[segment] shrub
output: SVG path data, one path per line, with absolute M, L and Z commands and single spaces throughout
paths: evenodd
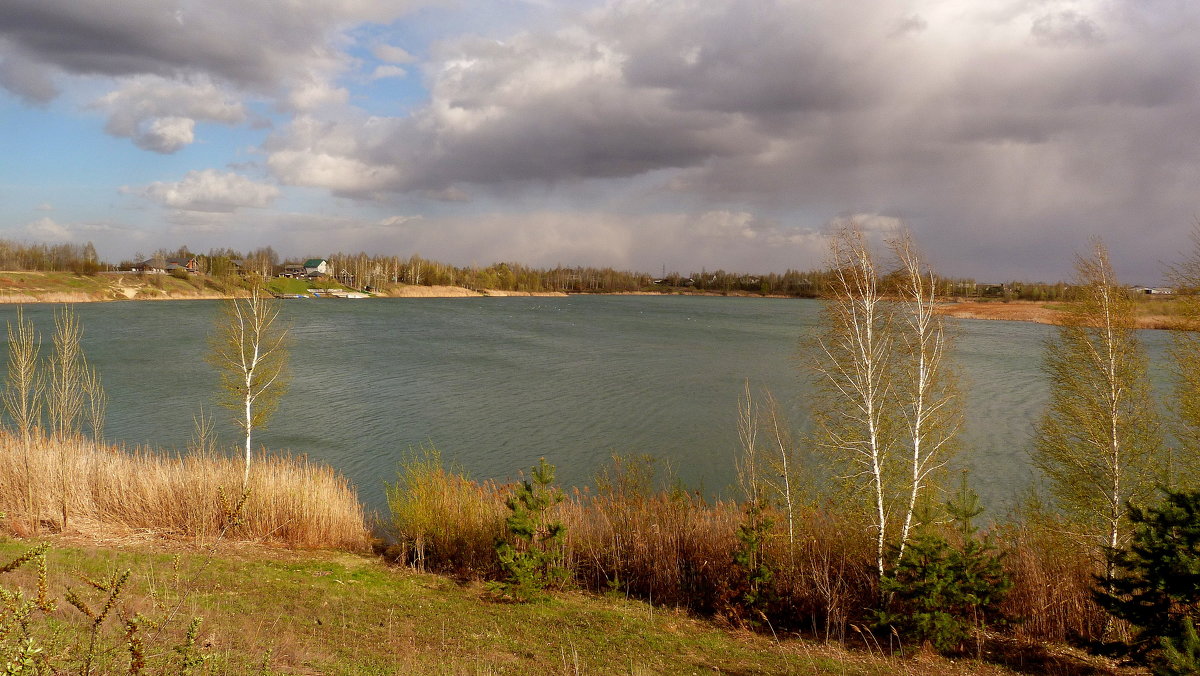
M 737 532 L 738 545 L 733 554 L 733 562 L 741 577 L 737 605 L 751 615 L 750 621 L 751 625 L 756 625 L 759 618 L 766 618 L 765 611 L 773 596 L 772 583 L 774 573 L 768 562 L 765 544 L 775 523 L 765 512 L 764 508 L 759 501 L 751 501 L 745 505 L 743 522 L 739 526 Z
M 541 458 L 538 465 L 531 469 L 531 481 L 522 481 L 505 503 L 511 512 L 505 523 L 507 533 L 496 545 L 496 553 L 507 580 L 496 587 L 517 601 L 536 600 L 546 587 L 561 585 L 569 575 L 563 564 L 563 538 L 566 530 L 561 521 L 551 521 L 547 512 L 564 499 L 562 492 L 552 486 L 556 468 Z
M 386 495 L 391 514 L 391 534 L 399 549 L 391 556 L 419 569 L 455 574 L 463 577 L 492 576 L 497 570 L 495 543 L 503 535 L 505 507 L 498 488 L 491 482 L 476 483 L 463 474 L 444 468 L 440 453 L 435 448 L 423 448 L 412 453 L 402 462 L 397 482 L 386 486 Z
M 940 535 L 924 533 L 908 545 L 890 573 L 881 579 L 881 589 L 887 600 L 885 607 L 876 613 L 877 626 L 894 629 L 904 639 L 930 644 L 942 653 L 958 650 L 970 636 L 973 628 L 983 628 L 989 615 L 1001 619 L 997 606 L 1012 585 L 1002 567 L 1001 556 L 991 544 L 977 540 L 971 519 L 981 513 L 976 496 L 967 486 L 965 482 L 947 508 L 959 525 L 962 544 L 956 547 Z
M 1135 531 L 1128 549 L 1110 550 L 1109 557 L 1115 572 L 1110 589 L 1097 591 L 1097 602 L 1115 617 L 1129 622 L 1134 629 L 1132 639 L 1111 647 L 1152 668 L 1156 674 L 1195 673 L 1200 645 L 1193 625 L 1200 619 L 1200 491 L 1166 491 L 1162 505 L 1146 509 L 1129 504 L 1129 517 Z

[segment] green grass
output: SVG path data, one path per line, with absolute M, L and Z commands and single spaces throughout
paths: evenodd
M 638 602 L 566 591 L 543 603 L 517 605 L 493 600 L 482 585 L 385 566 L 376 558 L 340 553 L 249 550 L 228 546 L 217 555 L 184 546 L 178 554 L 128 549 L 60 546 L 50 550 L 50 592 L 59 600 L 58 609 L 33 624 L 39 646 L 61 665 L 80 659 L 88 626 L 80 612 L 61 600 L 66 586 L 74 586 L 95 609 L 104 595 L 80 582 L 76 572 L 98 580 L 127 569 L 134 573 L 115 614 L 102 628 L 98 661 L 102 674 L 127 670 L 128 656 L 118 615 L 139 612 L 162 621 L 162 629 L 145 631 L 149 672 L 179 669 L 177 651 L 192 616 L 203 617 L 196 649 L 206 657 L 204 673 L 437 674 L 488 673 L 700 674 L 709 673 L 783 674 L 800 673 L 877 674 L 904 673 L 1007 673 L 992 667 L 926 657 L 921 663 L 815 644 L 792 638 L 776 641 Z M 36 590 L 36 573 L 25 568 L 0 577 L 5 589 L 20 585 L 30 597 Z M 6 562 L 32 547 L 32 542 L 0 542 L 0 562 Z
M 310 291 L 309 281 L 305 279 L 283 278 L 272 278 L 267 284 L 267 288 L 270 292 L 278 294 L 304 294 Z

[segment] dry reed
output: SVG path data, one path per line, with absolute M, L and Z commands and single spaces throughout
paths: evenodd
M 679 490 L 652 490 L 653 480 L 643 463 L 617 458 L 613 468 L 598 477 L 596 492 L 575 489 L 549 515 L 566 526 L 565 564 L 575 584 L 590 591 L 619 593 L 664 605 L 744 620 L 740 595 L 747 574 L 732 562 L 744 516 L 740 505 L 729 500 L 709 503 L 698 495 Z M 809 507 L 797 513 L 793 539 L 789 541 L 779 512 L 767 513 L 777 526 L 769 533 L 764 555 L 774 575 L 775 598 L 766 611 L 775 627 L 810 631 L 834 640 L 844 639 L 850 622 L 862 622 L 876 595 L 872 572 L 872 546 L 869 534 L 823 508 Z M 423 569 L 488 579 L 499 574 L 494 547 L 504 528 L 506 488 L 491 481 L 473 482 L 460 473 L 444 469 L 436 450 L 428 449 L 404 463 L 398 482 L 388 488 L 392 533 L 397 542 L 390 552 L 393 558 Z
M 1079 536 L 1067 532 L 1066 525 L 1036 517 L 1025 523 L 1008 524 L 995 531 L 996 543 L 1005 553 L 1005 567 L 1014 584 L 1002 607 L 1003 613 L 1017 620 L 1016 633 L 1026 638 L 1062 642 L 1086 643 L 1100 639 L 1111 620 L 1095 602 L 1093 596 L 1098 575 L 1103 569 L 1101 562 L 1095 560 L 1089 548 L 1079 546 Z
M 243 460 L 209 452 L 175 455 L 97 444 L 82 438 L 58 441 L 35 435 L 27 452 L 19 436 L 0 430 L 0 510 L 7 514 L 14 530 L 61 529 L 66 514 L 70 531 L 109 537 L 143 533 L 206 539 L 218 536 L 226 527 L 222 492 L 228 502 L 236 502 L 242 490 Z M 369 540 L 363 508 L 349 482 L 328 467 L 297 456 L 263 454 L 255 459 L 247 488 L 250 492 L 238 525 L 224 534 L 226 538 L 309 548 L 328 547 L 362 549 Z M 26 508 L 26 489 L 31 488 L 32 504 Z
M 772 523 L 761 552 L 773 575 L 768 603 L 750 612 L 741 605 L 740 590 L 745 589 L 746 573 L 732 562 L 744 516 L 742 506 L 733 501 L 708 502 L 684 491 L 652 490 L 653 479 L 641 464 L 625 459 L 597 478 L 598 491 L 572 489 L 550 516 L 566 525 L 565 563 L 576 586 L 595 592 L 615 592 L 665 605 L 755 622 L 765 618 L 773 628 L 800 631 L 827 641 L 856 641 L 855 628 L 870 625 L 870 610 L 879 603 L 872 535 L 839 505 L 807 503 L 797 507 L 790 539 L 784 513 L 771 506 L 763 513 Z M 393 551 L 397 559 L 427 569 L 483 579 L 499 575 L 493 546 L 504 529 L 506 487 L 491 481 L 478 482 L 443 468 L 435 450 L 406 462 L 397 485 L 389 487 L 393 532 L 399 544 Z M 1001 609 L 1014 623 L 1013 635 L 1023 640 L 1085 643 L 1100 638 L 1108 619 L 1092 599 L 1097 563 L 1059 525 L 1045 517 L 992 528 L 989 539 L 1000 550 L 1013 586 Z

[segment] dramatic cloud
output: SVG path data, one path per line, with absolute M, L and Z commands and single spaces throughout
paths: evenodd
M 699 265 L 763 269 L 812 261 L 815 234 L 833 220 L 855 215 L 881 227 L 909 224 L 944 273 L 1054 278 L 1068 273 L 1070 257 L 1093 234 L 1104 234 L 1117 261 L 1135 261 L 1126 273 L 1153 282 L 1158 260 L 1179 248 L 1197 212 L 1196 185 L 1200 184 L 1200 56 L 1200 5 L 1162 0 L 1029 0 L 815 3 L 798 0 L 581 0 L 575 3 L 483 3 L 445 13 L 434 31 L 404 1 L 316 0 L 282 10 L 269 3 L 126 0 L 14 0 L 0 6 L 0 84 L 30 103 L 44 104 L 80 75 L 107 88 L 94 105 L 108 116 L 107 131 L 160 154 L 174 152 L 205 135 L 205 124 L 238 125 L 269 116 L 271 129 L 257 148 L 238 147 L 230 162 L 252 159 L 291 195 L 348 198 L 307 202 L 334 226 L 388 248 L 412 242 L 430 255 L 596 262 L 643 265 L 671 257 L 681 269 Z M 233 174 L 196 171 L 178 183 L 154 183 L 141 194 L 177 210 L 221 212 L 274 203 L 279 189 Z M 516 27 L 455 31 L 453 21 L 490 12 L 533 17 Z M 379 226 L 383 208 L 423 217 Z M 406 36 L 435 34 L 433 42 L 405 43 Z
M 36 105 L 43 105 L 54 99 L 59 93 L 57 86 L 53 83 L 52 70 L 40 64 L 27 59 L 16 53 L 5 54 L 0 43 L 0 86 L 16 94 L 27 102 Z
M 56 67 L 66 73 L 123 76 L 151 74 L 169 78 L 199 73 L 252 90 L 270 92 L 289 79 L 304 79 L 313 66 L 343 58 L 331 42 L 339 28 L 366 21 L 388 23 L 417 3 L 404 0 L 314 0 L 286 8 L 276 3 L 212 0 L 197 2 L 182 0 L 11 0 L 0 4 L 0 37 L 28 59 Z
M 190 171 L 181 181 L 170 183 L 156 182 L 140 189 L 125 189 L 131 193 L 138 194 L 169 207 L 185 211 L 229 213 L 244 207 L 260 208 L 268 206 L 278 197 L 279 191 L 276 187 L 255 182 L 243 176 L 232 173 L 222 173 L 214 170 Z

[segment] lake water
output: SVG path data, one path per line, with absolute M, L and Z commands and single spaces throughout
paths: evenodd
M 682 482 L 711 494 L 729 494 L 737 448 L 736 409 L 746 378 L 756 387 L 768 387 L 801 426 L 809 384 L 797 345 L 817 327 L 819 305 L 817 301 L 707 297 L 575 296 L 548 298 L 316 300 L 285 302 L 284 315 L 292 324 L 291 387 L 266 430 L 255 435 L 256 444 L 290 450 L 330 464 L 350 477 L 370 507 L 383 507 L 383 481 L 393 481 L 398 463 L 412 448 L 431 443 L 475 477 L 511 478 L 542 456 L 559 467 L 559 480 L 566 485 L 585 485 L 612 454 L 646 453 L 668 461 Z M 228 411 L 214 407 L 218 376 L 204 360 L 219 301 L 94 303 L 75 306 L 84 328 L 84 352 L 101 373 L 110 400 L 106 439 L 182 450 L 192 432 L 193 417 L 203 405 L 215 415 L 222 444 L 238 443 Z M 1046 386 L 1039 368 L 1042 343 L 1052 329 L 1026 322 L 958 321 L 958 354 L 968 415 L 959 465 L 971 467 L 974 486 L 994 511 L 1004 508 L 1030 482 L 1029 447 L 1033 422 L 1045 401 Z M 53 305 L 32 305 L 25 313 L 38 324 L 48 352 Z M 1142 332 L 1155 364 L 1167 343 L 1166 332 Z M 14 318 L 15 306 L 0 306 L 0 322 Z

